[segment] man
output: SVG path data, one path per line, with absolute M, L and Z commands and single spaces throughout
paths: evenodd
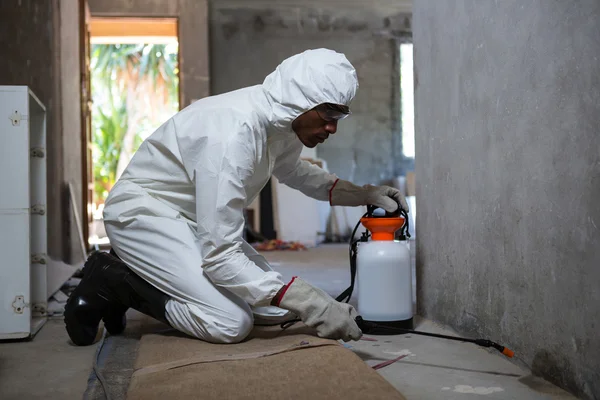
M 125 327 L 124 312 L 130 307 L 155 318 L 186 334 L 209 342 L 234 343 L 243 340 L 251 330 L 255 320 L 278 322 L 297 317 L 315 329 L 320 337 L 357 341 L 362 334 L 355 322 L 356 311 L 348 304 L 336 302 L 328 295 L 299 278 L 286 283 L 253 248 L 242 239 L 244 224 L 243 212 L 274 174 L 281 182 L 314 198 L 342 206 L 377 205 L 393 213 L 400 205 L 407 209 L 404 197 L 395 188 L 353 185 L 299 158 L 303 146 L 314 147 L 336 132 L 338 120 L 350 115 L 349 105 L 358 87 L 356 72 L 344 55 L 325 49 L 307 51 L 287 59 L 259 85 L 199 100 L 181 111 L 155 131 L 141 146 L 108 197 L 104 212 L 106 230 L 113 249 L 112 253 L 95 253 L 89 257 L 83 272 L 84 276 L 65 307 L 65 324 L 70 337 L 77 346 L 93 343 L 101 318 L 110 334 L 119 334 Z

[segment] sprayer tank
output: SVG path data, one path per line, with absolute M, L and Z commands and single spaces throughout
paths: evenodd
M 365 320 L 383 322 L 391 322 L 399 324 L 405 324 L 412 329 L 413 306 L 412 301 L 412 276 L 408 241 L 390 241 L 371 241 L 359 243 L 357 251 L 357 261 L 358 311 Z

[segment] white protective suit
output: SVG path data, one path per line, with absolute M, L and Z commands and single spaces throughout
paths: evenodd
M 273 174 L 281 182 L 313 198 L 326 201 L 337 177 L 299 158 L 303 146 L 291 128 L 292 120 L 321 103 L 350 104 L 358 87 L 355 70 L 345 56 L 330 50 L 310 50 L 287 59 L 259 85 L 199 100 L 172 117 L 145 140 L 110 193 L 105 204 L 104 221 L 111 244 L 118 256 L 139 275 L 171 297 L 166 307 L 166 318 L 173 327 L 188 334 L 210 342 L 235 342 L 244 338 L 252 329 L 254 316 L 285 318 L 288 311 L 268 305 L 283 284 L 280 274 L 272 270 L 264 258 L 242 239 L 244 224 L 243 210 L 252 202 Z

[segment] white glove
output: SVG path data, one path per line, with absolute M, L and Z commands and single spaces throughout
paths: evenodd
M 331 205 L 336 206 L 350 206 L 373 205 L 384 209 L 388 212 L 392 213 L 398 210 L 398 203 L 407 212 L 409 211 L 405 196 L 398 190 L 392 187 L 386 186 L 375 186 L 371 185 L 359 186 L 344 180 L 338 180 L 331 192 Z
M 294 277 L 290 283 L 282 288 L 279 295 L 282 297 L 276 301 L 274 305 L 286 309 L 294 313 L 307 325 L 317 330 L 317 336 L 332 339 L 341 339 L 346 342 L 352 340 L 359 340 L 362 335 L 362 332 L 354 320 L 358 314 L 351 304 L 337 302 L 333 298 L 323 291 L 314 287 L 298 277 Z

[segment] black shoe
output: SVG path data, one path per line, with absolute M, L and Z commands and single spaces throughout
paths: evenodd
M 65 307 L 64 319 L 67 331 L 73 343 L 80 346 L 92 344 L 96 337 L 100 320 L 104 319 L 108 331 L 116 333 L 125 326 L 123 319 L 125 311 L 131 307 L 158 320 L 168 324 L 165 317 L 165 306 L 169 297 L 134 273 L 120 260 L 107 253 L 95 252 L 87 260 L 84 267 L 82 280 L 70 297 Z
M 116 306 L 118 307 L 111 308 L 106 311 L 106 315 L 102 318 L 104 325 L 106 329 L 110 335 L 118 335 L 124 332 L 126 325 L 127 320 L 125 315 L 129 307 L 123 306 Z M 120 259 L 112 247 L 109 254 L 116 258 L 120 260 Z
M 104 325 L 106 329 L 110 335 L 118 335 L 124 332 L 126 325 L 127 320 L 125 315 L 128 307 L 123 306 L 121 307 L 115 307 L 110 309 L 106 311 L 106 315 L 102 318 Z

